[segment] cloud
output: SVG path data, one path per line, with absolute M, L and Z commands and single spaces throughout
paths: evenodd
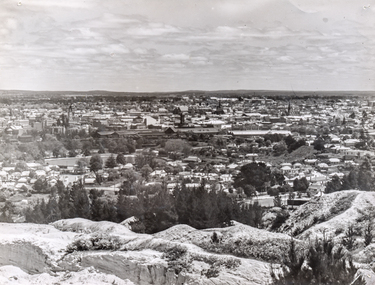
M 146 37 L 149 36 L 161 36 L 166 34 L 177 33 L 179 30 L 175 27 L 169 25 L 165 25 L 161 23 L 149 23 L 146 25 L 142 26 L 132 27 L 126 30 L 125 33 L 129 35 L 136 36 Z
M 167 55 L 163 55 L 162 58 L 163 60 L 172 61 L 186 61 L 190 59 L 189 55 L 183 54 L 165 54 Z
M 350 80 L 343 85 L 337 71 L 344 77 L 354 77 L 352 88 L 374 88 L 368 81 L 369 75 L 375 75 L 372 66 L 375 59 L 374 29 L 375 21 L 375 0 L 366 1 L 368 8 L 364 9 L 361 1 L 353 0 L 328 2 L 319 0 L 313 2 L 305 0 L 256 0 L 245 3 L 241 0 L 205 1 L 191 0 L 171 1 L 131 0 L 91 1 L 75 0 L 59 1 L 29 0 L 20 6 L 14 4 L 18 1 L 4 0 L 0 15 L 2 19 L 0 26 L 0 68 L 2 79 L 0 88 L 37 88 L 99 89 L 140 90 L 194 89 L 202 87 L 210 89 L 231 88 L 290 88 L 291 82 L 295 87 L 316 88 L 316 82 L 322 82 L 321 89 L 350 86 Z M 32 72 L 34 84 L 25 74 Z M 12 79 L 17 75 L 18 81 Z M 46 84 L 39 87 L 35 84 Z

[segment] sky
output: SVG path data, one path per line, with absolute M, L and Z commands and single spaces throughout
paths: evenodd
M 41 90 L 66 90 L 77 91 L 100 90 L 134 92 L 200 90 L 235 90 L 239 89 L 260 90 L 375 90 L 375 0 L 104 0 L 1 0 L 0 20 L 0 89 Z

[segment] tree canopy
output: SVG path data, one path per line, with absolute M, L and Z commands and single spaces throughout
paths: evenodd
M 271 171 L 269 167 L 265 163 L 259 162 L 252 162 L 241 167 L 240 172 L 235 179 L 234 186 L 237 187 L 242 187 L 244 190 L 246 185 L 251 185 L 255 187 L 257 191 L 264 191 L 266 186 L 271 180 Z

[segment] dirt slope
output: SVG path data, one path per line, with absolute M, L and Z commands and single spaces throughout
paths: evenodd
M 322 236 L 324 231 L 327 236 L 334 237 L 342 236 L 349 226 L 352 225 L 360 231 L 369 221 L 375 223 L 375 193 L 355 190 L 348 190 L 324 195 L 319 198 L 315 198 L 309 202 L 299 207 L 299 209 L 292 213 L 284 225 L 280 228 L 280 232 L 290 234 L 302 240 L 306 240 L 315 236 Z
M 164 232 L 157 235 L 135 234 L 122 225 L 108 222 L 94 222 L 82 219 L 71 219 L 58 221 L 50 225 L 20 224 L 0 224 L 1 231 L 0 238 L 0 267 L 0 284 L 2 280 L 9 279 L 11 275 L 27 284 L 69 284 L 107 284 L 111 282 L 115 284 L 160 284 L 266 284 L 270 279 L 268 263 L 252 259 L 239 258 L 229 254 L 218 254 L 209 252 L 200 246 L 196 239 L 206 235 L 208 241 L 212 232 L 208 231 L 197 231 L 187 226 L 181 226 L 170 229 L 170 233 Z M 223 232 L 223 236 L 235 236 L 242 232 L 246 232 L 246 226 L 236 225 Z M 65 251 L 72 244 L 87 247 L 85 251 Z M 105 250 L 93 250 L 92 246 L 99 243 Z M 97 278 L 93 281 L 87 270 L 91 270 Z M 190 239 L 188 234 L 193 231 L 197 233 Z M 115 251 L 108 249 L 114 245 L 118 246 Z M 115 278 L 123 279 L 123 283 L 117 282 Z M 116 241 L 110 245 L 108 241 Z M 251 228 L 249 232 L 255 230 Z

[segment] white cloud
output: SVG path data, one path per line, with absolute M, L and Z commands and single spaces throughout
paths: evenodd
M 189 55 L 183 54 L 166 54 L 162 56 L 162 59 L 170 61 L 185 61 L 190 59 Z
M 313 2 L 305 0 L 257 0 L 246 2 L 239 0 L 208 1 L 188 0 L 175 1 L 169 0 L 158 1 L 144 0 L 135 1 L 125 0 L 98 1 L 69 0 L 63 1 L 25 0 L 22 6 L 16 6 L 14 1 L 4 0 L 0 15 L 3 20 L 0 25 L 0 62 L 2 79 L 0 88 L 28 88 L 37 86 L 28 79 L 18 76 L 18 81 L 13 80 L 14 74 L 26 74 L 32 70 L 35 81 L 55 89 L 64 87 L 64 82 L 70 82 L 66 88 L 79 89 L 93 87 L 92 89 L 131 88 L 143 88 L 184 89 L 204 87 L 210 89 L 230 88 L 289 88 L 291 82 L 299 83 L 303 75 L 303 87 L 316 87 L 316 81 L 322 82 L 322 89 L 341 87 L 340 77 L 329 77 L 339 70 L 342 76 L 365 77 L 372 73 L 375 56 L 375 29 L 375 0 L 351 0 L 330 2 L 319 0 Z M 371 83 L 355 79 L 351 89 L 372 87 Z M 59 75 L 60 81 L 52 74 L 50 70 Z M 370 3 L 370 8 L 362 8 Z M 345 86 L 349 86 L 351 82 L 345 82 Z M 101 79 L 93 80 L 94 75 Z

